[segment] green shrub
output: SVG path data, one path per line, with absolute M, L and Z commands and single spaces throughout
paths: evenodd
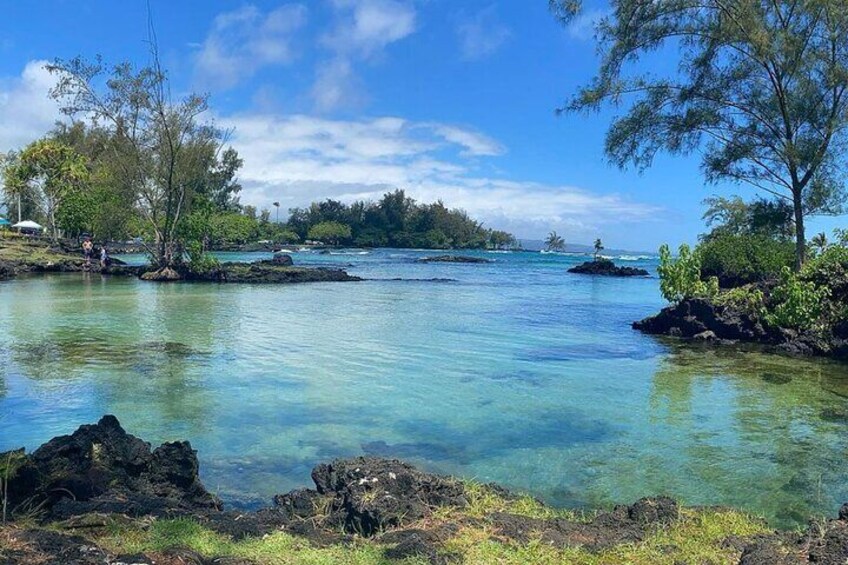
M 766 315 L 765 297 L 762 291 L 750 285 L 735 288 L 719 294 L 716 299 L 716 303 L 726 306 L 755 318 L 759 318 Z
M 782 275 L 781 283 L 772 290 L 772 301 L 773 305 L 767 317 L 768 322 L 779 327 L 798 329 L 813 329 L 822 324 L 822 314 L 826 311 L 830 295 L 830 289 L 826 286 L 817 286 L 814 282 L 804 280 L 785 266 Z
M 201 242 L 192 242 L 187 245 L 186 250 L 189 256 L 189 269 L 196 274 L 206 274 L 219 268 L 220 264 L 216 258 L 204 250 Z
M 826 248 L 816 257 L 807 261 L 802 270 L 802 276 L 805 280 L 826 282 L 834 277 L 843 276 L 848 270 L 848 248 L 841 245 L 831 245 Z
M 678 255 L 676 259 L 672 257 L 668 245 L 664 245 L 659 249 L 660 263 L 658 270 L 660 277 L 660 287 L 663 297 L 670 302 L 677 303 L 686 298 L 699 297 L 711 298 L 716 296 L 718 292 L 718 280 L 713 277 L 702 281 L 701 260 L 698 252 L 692 252 L 688 245 L 684 244 L 679 247 Z
M 794 244 L 790 241 L 773 239 L 767 236 L 746 234 L 747 235 L 722 235 L 712 238 L 700 244 L 697 249 L 701 257 L 701 267 L 703 276 L 708 277 L 713 276 L 718 278 L 722 287 L 734 287 L 779 277 L 783 268 L 793 265 L 794 259 Z

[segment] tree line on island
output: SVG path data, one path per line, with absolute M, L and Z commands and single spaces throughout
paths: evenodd
M 348 205 L 331 199 L 293 210 L 287 223 L 271 222 L 271 212 L 240 204 L 238 173 L 244 163 L 236 150 L 227 144 L 229 134 L 203 118 L 208 109 L 208 98 L 193 94 L 178 100 L 172 99 L 168 76 L 161 67 L 154 40 L 149 67 L 138 68 L 129 62 L 107 67 L 99 58 L 91 62 L 78 58 L 46 65 L 57 81 L 50 93 L 67 117 L 41 139 L 2 156 L 3 194 L 8 215 L 45 222 L 52 240 L 88 233 L 106 242 L 134 238 L 146 249 L 155 268 L 185 265 L 203 269 L 215 264 L 209 250 L 261 240 L 284 244 L 314 240 L 334 245 L 446 248 L 514 248 L 519 242 L 508 232 L 489 229 L 463 211 L 449 208 L 442 203 L 418 204 L 400 189 L 386 194 L 377 202 L 358 201 Z

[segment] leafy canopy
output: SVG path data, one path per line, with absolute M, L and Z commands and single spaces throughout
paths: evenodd
M 701 278 L 701 259 L 698 252 L 692 252 L 688 245 L 683 244 L 679 248 L 677 257 L 673 258 L 668 245 L 662 245 L 659 251 L 660 259 L 658 270 L 660 277 L 660 290 L 664 298 L 670 302 L 676 303 L 688 298 L 702 297 L 707 298 L 715 297 L 718 293 L 718 280 L 712 277 L 705 281 Z
M 731 180 L 748 183 L 792 204 L 796 226 L 796 269 L 805 260 L 804 217 L 815 213 L 836 213 L 842 209 L 848 118 L 848 4 L 843 0 L 611 0 L 612 12 L 596 25 L 602 60 L 597 76 L 575 96 L 562 110 L 596 110 L 607 103 L 628 105 L 627 111 L 613 122 L 606 139 L 606 153 L 619 166 L 634 165 L 641 170 L 651 164 L 658 151 L 687 155 L 699 151 L 707 181 Z M 666 56 L 673 50 L 678 53 L 678 67 L 664 74 L 656 64 L 648 73 L 635 64 L 651 54 Z M 566 22 L 582 9 L 580 0 L 550 0 L 555 14 Z
M 565 248 L 565 239 L 558 235 L 556 231 L 552 231 L 547 237 L 545 241 L 545 248 L 549 251 L 563 251 Z
M 32 143 L 21 152 L 17 159 L 4 173 L 6 194 L 26 196 L 40 208 L 50 224 L 51 232 L 54 239 L 58 239 L 59 227 L 57 216 L 72 197 L 84 195 L 89 178 L 88 162 L 86 158 L 67 145 L 48 139 L 42 139 Z M 85 213 L 84 209 L 79 211 L 75 215 Z

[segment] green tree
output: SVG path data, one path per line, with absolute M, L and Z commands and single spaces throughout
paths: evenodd
M 562 237 L 558 235 L 556 231 L 552 231 L 548 236 L 545 241 L 545 246 L 546 250 L 551 251 L 555 251 L 560 252 L 565 249 L 565 241 Z
M 508 232 L 499 230 L 492 230 L 489 234 L 489 245 L 496 249 L 507 249 L 516 247 L 518 243 L 514 235 Z
M 337 245 L 341 241 L 351 238 L 351 231 L 350 226 L 337 222 L 329 221 L 317 224 L 311 227 L 308 232 L 309 239 L 316 240 L 334 245 Z
M 600 254 L 605 248 L 604 247 L 601 239 L 597 238 L 594 243 L 594 260 L 597 261 Z
M 207 111 L 207 97 L 192 94 L 176 102 L 172 100 L 168 78 L 161 67 L 155 41 L 151 41 L 151 66 L 139 69 L 125 62 L 108 70 L 99 59 L 91 63 L 78 58 L 67 61 L 58 60 L 46 68 L 58 78 L 51 95 L 62 104 L 62 111 L 70 116 L 83 116 L 108 132 L 112 161 L 120 170 L 120 176 L 131 188 L 135 208 L 147 222 L 147 230 L 153 238 L 150 254 L 156 268 L 170 267 L 181 261 L 184 247 L 182 222 L 191 211 L 192 199 L 216 177 L 210 169 L 222 143 L 223 133 L 199 119 Z
M 73 234 L 86 231 L 103 240 L 113 240 L 140 235 L 130 231 L 128 227 L 137 214 L 135 203 L 136 197 L 131 182 L 122 174 L 123 166 L 113 149 L 113 136 L 105 127 L 89 126 L 84 122 L 76 121 L 70 124 L 59 122 L 48 137 L 71 147 L 88 160 L 91 177 L 85 196 L 86 204 L 79 198 L 75 198 L 77 211 L 86 213 L 67 216 L 68 204 L 59 221 L 63 230 Z
M 48 139 L 44 139 L 33 142 L 23 150 L 14 165 L 5 171 L 5 191 L 12 196 L 25 194 L 40 207 L 49 224 L 52 240 L 57 241 L 59 237 L 59 225 L 57 218 L 64 206 L 77 195 L 77 205 L 86 188 L 89 177 L 86 159 L 68 146 Z M 78 206 L 74 206 L 73 222 L 79 222 L 79 214 L 85 212 L 77 210 Z
M 660 150 L 676 154 L 700 153 L 707 180 L 746 182 L 792 205 L 796 240 L 795 267 L 798 271 L 806 258 L 805 217 L 814 214 L 837 213 L 842 207 L 844 188 L 842 177 L 848 127 L 848 11 L 843 0 L 657 0 L 612 0 L 612 14 L 601 20 L 596 29 L 602 56 L 598 74 L 562 110 L 597 110 L 606 103 L 625 104 L 629 109 L 613 122 L 606 139 L 606 153 L 620 166 L 648 167 Z M 635 64 L 647 55 L 660 52 L 667 56 L 668 48 L 680 53 L 679 66 L 664 74 L 655 67 L 641 73 Z M 582 0 L 549 0 L 554 13 L 566 22 L 581 10 Z

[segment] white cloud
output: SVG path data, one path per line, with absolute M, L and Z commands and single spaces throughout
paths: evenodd
M 310 93 L 316 110 L 322 113 L 329 112 L 337 108 L 344 107 L 350 108 L 360 106 L 365 101 L 364 89 L 359 78 L 354 72 L 352 62 L 348 59 L 340 57 L 322 63 L 316 66 L 315 79 Z
M 209 33 L 201 46 L 196 59 L 196 70 L 201 81 L 224 88 L 233 87 L 242 79 L 250 77 L 262 67 L 291 63 L 297 55 L 293 46 L 293 35 L 305 25 L 307 18 L 307 8 L 300 4 L 285 4 L 265 14 L 250 4 L 234 11 L 218 14 Z
M 279 200 L 284 208 L 306 205 L 315 200 L 334 198 L 346 201 L 358 199 L 377 199 L 387 190 L 401 188 L 420 201 L 444 200 L 449 206 L 460 207 L 492 227 L 509 229 L 521 236 L 537 238 L 553 227 L 566 231 L 591 230 L 607 222 L 637 222 L 653 218 L 659 212 L 656 207 L 629 201 L 615 194 L 600 195 L 575 187 L 508 180 L 486 173 L 487 168 L 479 163 L 479 156 L 496 155 L 504 151 L 501 146 L 481 133 L 446 124 L 409 121 L 401 118 L 389 117 L 355 120 L 334 120 L 301 115 L 289 116 L 253 114 L 219 118 L 221 125 L 234 128 L 232 142 L 246 162 L 240 177 L 245 188 L 241 201 L 262 207 Z
M 611 10 L 592 10 L 590 11 L 582 12 L 569 23 L 567 27 L 567 32 L 571 38 L 582 41 L 585 41 L 593 39 L 596 27 L 601 20 L 611 14 Z
M 322 43 L 343 56 L 368 58 L 378 54 L 387 46 L 412 34 L 416 28 L 416 13 L 414 7 L 410 4 L 396 0 L 332 0 L 337 13 L 338 21 L 333 31 L 323 37 Z
M 455 28 L 459 39 L 462 58 L 470 61 L 482 59 L 496 52 L 511 36 L 510 28 L 498 21 L 495 13 L 494 6 L 490 6 L 469 17 L 463 18 Z
M 320 112 L 328 112 L 343 107 L 354 107 L 360 105 L 365 97 L 363 88 L 355 72 L 355 63 L 379 59 L 388 46 L 411 35 L 416 30 L 416 11 L 410 3 L 393 0 L 332 0 L 336 20 L 330 32 L 323 35 L 320 40 L 321 44 L 333 53 L 331 58 L 316 67 L 316 78 L 311 91 L 315 108 Z
M 464 148 L 462 156 L 496 156 L 504 153 L 505 149 L 500 143 L 484 134 L 470 129 L 454 126 L 442 124 L 428 124 L 427 127 L 432 127 L 435 132 L 447 141 Z
M 48 61 L 30 61 L 25 67 L 20 77 L 0 81 L 0 152 L 19 148 L 44 135 L 61 116 L 58 106 L 49 96 L 49 89 L 55 85 L 55 80 L 44 67 Z

